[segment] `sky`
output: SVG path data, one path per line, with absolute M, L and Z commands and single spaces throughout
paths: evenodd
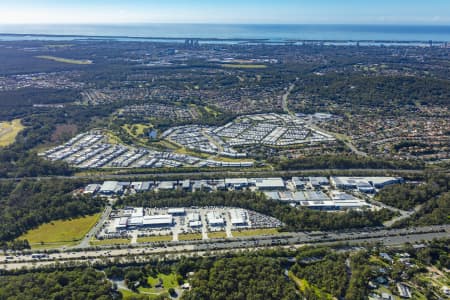
M 204 23 L 227 24 L 405 24 L 450 25 L 450 0 L 297 0 L 78 0 L 74 1 L 62 0 L 0 0 L 0 24 L 81 24 L 146 23 Z

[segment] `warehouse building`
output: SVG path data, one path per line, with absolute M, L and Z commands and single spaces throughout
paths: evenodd
M 173 225 L 173 219 L 172 215 L 168 214 L 166 215 L 158 215 L 144 216 L 143 219 L 143 226 L 145 227 L 160 228 L 169 227 Z
M 123 185 L 116 181 L 105 181 L 101 186 L 99 190 L 99 193 L 103 195 L 114 195 L 119 194 L 123 192 Z
M 305 184 L 306 184 L 304 180 L 299 177 L 292 177 L 292 180 L 291 180 L 294 186 L 298 189 L 303 189 L 305 188 Z
M 244 226 L 248 225 L 248 218 L 247 213 L 245 210 L 239 209 L 233 209 L 229 211 L 230 219 L 231 224 L 234 226 Z
M 130 186 L 130 188 L 134 189 L 137 192 L 144 192 L 150 190 L 152 183 L 147 181 L 145 182 L 132 182 Z
M 96 184 L 90 184 L 86 186 L 83 191 L 83 194 L 90 194 L 92 195 L 96 193 L 100 190 L 101 186 L 102 185 Z
M 365 193 L 374 193 L 375 189 L 379 189 L 389 185 L 395 184 L 403 182 L 403 178 L 397 177 L 331 177 L 330 180 L 333 186 L 337 188 L 346 190 L 347 189 L 358 190 Z
M 285 188 L 285 184 L 282 178 L 257 178 L 256 177 L 255 182 L 256 187 L 260 190 L 284 190 Z
M 169 208 L 168 210 L 168 214 L 174 216 L 181 216 L 186 214 L 185 208 Z
M 329 185 L 329 180 L 325 177 L 309 177 L 308 180 L 310 185 L 315 188 L 320 188 L 322 186 Z
M 196 213 L 192 212 L 187 214 L 187 219 L 189 227 L 194 228 L 201 227 L 202 225 L 201 218 L 199 213 Z
M 126 230 L 125 229 L 127 228 L 128 224 L 128 218 L 126 217 L 120 217 L 122 218 L 118 218 L 114 219 L 114 227 L 116 231 Z
M 209 225 L 209 226 L 216 227 L 220 227 L 225 225 L 225 221 L 223 217 L 221 215 L 214 211 L 211 211 L 207 213 L 207 221 Z
M 242 189 L 248 187 L 249 185 L 248 179 L 246 178 L 226 178 L 225 181 L 225 186 L 228 188 L 232 188 L 236 190 Z

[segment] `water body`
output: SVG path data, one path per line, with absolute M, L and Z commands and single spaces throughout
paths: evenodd
M 187 38 L 197 38 L 205 41 L 238 42 L 246 41 L 276 43 L 282 43 L 296 41 L 330 41 L 334 42 L 353 41 L 380 42 L 427 42 L 431 39 L 435 42 L 450 42 L 450 26 L 422 26 L 390 25 L 229 25 L 207 24 L 135 24 L 133 25 L 0 25 L 0 40 L 55 40 L 92 39 L 110 39 L 128 41 L 165 41 L 169 39 L 176 42 L 183 42 Z

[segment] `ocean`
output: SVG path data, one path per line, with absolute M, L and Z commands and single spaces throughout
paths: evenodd
M 180 42 L 187 38 L 197 38 L 205 41 L 212 40 L 217 42 L 221 40 L 227 42 L 258 41 L 256 42 L 279 43 L 301 41 L 329 41 L 333 42 L 356 41 L 379 42 L 412 42 L 427 43 L 430 39 L 434 42 L 450 42 L 450 26 L 386 25 L 230 25 L 208 24 L 134 24 L 132 25 L 0 25 L 0 40 L 66 40 L 94 38 L 138 41 L 149 40 L 158 41 L 168 39 Z

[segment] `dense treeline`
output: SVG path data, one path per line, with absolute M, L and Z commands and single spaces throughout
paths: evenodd
M 433 225 L 450 224 L 450 192 L 448 192 L 443 194 L 424 203 L 420 210 L 412 215 L 410 218 L 402 220 L 394 225 L 398 227 L 413 226 L 422 226 Z
M 349 281 L 346 266 L 346 256 L 341 254 L 331 253 L 322 258 L 320 257 L 313 257 L 319 261 L 306 264 L 299 263 L 292 268 L 292 272 L 299 278 L 306 279 L 311 284 L 319 286 L 332 295 L 340 298 L 344 296 Z M 335 279 L 339 278 L 339 280 Z
M 437 266 L 440 270 L 450 269 L 450 255 L 449 257 L 450 249 L 450 239 L 445 239 L 441 240 L 434 240 L 427 245 L 427 247 L 421 248 L 415 251 L 414 255 L 420 262 L 426 265 L 430 265 L 431 264 Z
M 350 300 L 367 299 L 369 295 L 368 285 L 368 279 L 371 274 L 371 269 L 368 264 L 369 260 L 369 256 L 367 252 L 362 251 L 356 253 L 350 257 L 350 264 L 351 276 L 348 283 L 348 287 L 346 291 L 344 299 Z
M 346 76 L 339 74 L 330 73 L 324 76 L 318 76 L 312 75 L 303 77 L 298 83 L 297 88 L 302 94 L 311 95 L 315 95 L 314 99 L 319 101 L 331 101 L 343 105 L 347 104 L 358 107 L 402 107 L 406 105 L 415 105 L 415 101 L 419 101 L 421 105 L 440 105 L 448 103 L 450 95 L 450 85 L 448 80 L 427 77 L 423 78 L 410 76 L 374 76 L 370 77 L 362 76 L 358 74 Z
M 194 300 L 209 299 L 213 300 L 242 299 L 268 300 L 273 299 L 282 300 L 299 299 L 292 282 L 287 281 L 282 269 L 280 261 L 276 259 L 263 257 L 244 257 L 218 259 L 211 268 L 202 268 L 196 272 L 192 281 L 193 289 L 183 295 L 181 299 L 188 300 Z
M 236 192 L 220 191 L 211 193 L 202 191 L 191 193 L 180 191 L 159 191 L 158 193 L 150 192 L 123 197 L 117 201 L 117 205 L 143 206 L 146 207 L 174 207 L 207 206 L 220 206 L 239 207 L 252 210 L 275 217 L 282 221 L 285 225 L 285 230 L 291 231 L 314 230 L 335 230 L 353 228 L 359 228 L 375 226 L 382 226 L 383 221 L 390 219 L 394 213 L 384 209 L 379 211 L 354 211 L 330 213 L 306 209 L 298 209 L 274 200 L 268 200 L 264 195 L 255 193 L 248 191 Z
M 415 161 L 389 160 L 379 158 L 363 157 L 352 155 L 325 155 L 321 156 L 316 156 L 280 161 L 277 166 L 278 169 L 283 170 L 317 169 L 362 169 L 423 169 L 424 165 L 423 162 Z
M 62 89 L 64 90 L 50 89 L 23 88 L 18 90 L 10 91 L 6 91 L 0 92 L 0 109 L 7 109 L 11 107 L 19 107 L 24 106 L 29 107 L 35 104 L 56 104 L 69 102 L 73 102 L 81 100 L 81 96 L 80 91 L 74 90 Z
M 96 300 L 107 300 L 113 298 L 112 284 L 107 280 L 104 274 L 91 268 L 86 269 L 76 269 L 72 271 L 36 272 L 35 271 L 19 275 L 9 275 L 0 277 L 0 299 L 20 299 L 24 300 L 49 299 L 61 300 L 65 299 Z
M 409 183 L 389 186 L 380 191 L 380 192 L 376 197 L 376 199 L 388 205 L 406 210 L 412 209 L 417 205 L 422 204 L 443 193 L 449 191 L 450 183 L 450 176 L 442 175 L 440 176 L 435 176 L 428 178 L 426 182 L 422 184 L 411 184 Z
M 43 175 L 70 175 L 75 171 L 64 162 L 50 162 L 39 157 L 34 149 L 37 145 L 54 144 L 53 135 L 58 129 L 58 126 L 62 126 L 66 125 L 74 127 L 81 132 L 89 129 L 93 126 L 92 121 L 101 122 L 98 118 L 105 118 L 116 109 L 112 106 L 104 106 L 98 107 L 94 110 L 83 106 L 71 106 L 66 108 L 45 110 L 40 111 L 22 118 L 22 124 L 26 127 L 17 137 L 15 143 L 8 147 L 4 148 L 0 148 L 0 177 L 33 177 Z M 65 140 L 58 140 L 58 144 Z M 0 108 L 0 115 L 3 113 Z
M 15 239 L 28 230 L 36 227 L 42 224 L 55 220 L 79 217 L 99 212 L 105 204 L 102 199 L 83 196 L 73 196 L 71 192 L 80 187 L 80 183 L 75 181 L 51 180 L 35 181 L 25 180 L 18 183 L 12 182 L 0 182 L 0 220 L 0 241 L 5 242 Z

